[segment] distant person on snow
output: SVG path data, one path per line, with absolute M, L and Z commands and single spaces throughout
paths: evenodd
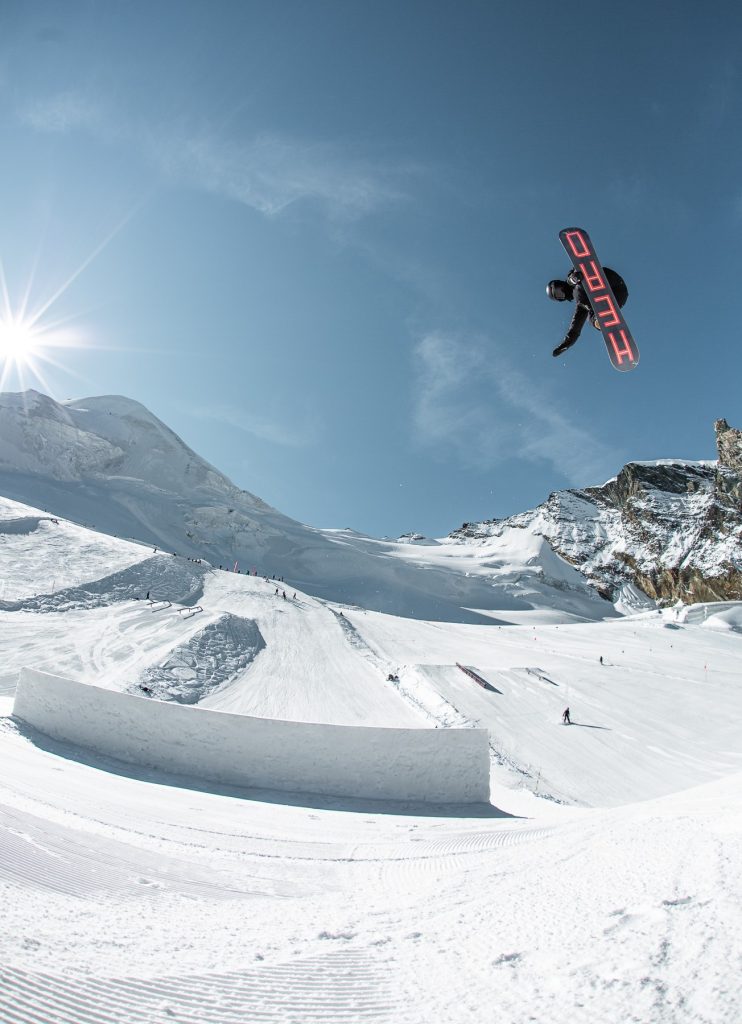
M 571 724 L 570 713 L 569 706 L 564 711 L 562 716 L 564 724 Z
M 575 301 L 576 307 L 565 338 L 552 352 L 556 358 L 576 343 L 588 317 L 594 327 L 599 330 L 600 326 L 592 310 L 587 292 L 582 284 L 580 272 L 573 269 L 568 275 L 567 280 L 551 280 L 546 289 L 548 297 L 555 301 Z M 607 267 L 603 267 L 605 275 L 618 303 L 619 307 L 623 307 L 628 298 L 628 289 L 620 274 Z

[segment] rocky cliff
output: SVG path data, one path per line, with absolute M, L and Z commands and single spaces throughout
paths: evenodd
M 716 463 L 667 460 L 626 464 L 617 476 L 601 486 L 555 492 L 537 509 L 503 520 L 465 525 L 451 536 L 462 541 L 491 538 L 514 526 L 545 537 L 555 552 L 579 570 L 600 594 L 615 602 L 635 588 L 649 599 L 663 603 L 742 599 L 742 432 L 730 427 L 724 419 L 715 423 L 718 457 Z

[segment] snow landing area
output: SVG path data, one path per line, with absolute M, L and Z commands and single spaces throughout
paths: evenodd
M 106 539 L 62 522 L 0 531 L 3 600 L 32 604 L 0 610 L 0 900 L 0 1020 L 9 1024 L 156 1022 L 380 1022 L 390 1024 L 492 1020 L 584 1024 L 598 1021 L 738 1024 L 742 1002 L 742 722 L 740 606 L 708 606 L 594 622 L 554 622 L 554 609 L 514 626 L 425 622 L 343 607 L 263 579 L 204 569 L 197 601 L 153 600 L 164 562 L 140 545 Z M 124 692 L 150 678 L 170 701 L 185 679 L 198 706 L 294 721 L 427 728 L 484 724 L 491 734 L 492 805 L 435 808 L 230 788 L 132 766 L 46 737 L 10 718 L 17 670 L 24 664 Z M 254 630 L 238 631 L 226 661 L 209 672 L 210 634 L 231 616 L 254 624 L 265 644 L 256 650 Z M 139 595 L 124 595 L 109 580 L 147 561 Z M 96 594 L 93 603 L 39 601 L 61 589 Z M 3 521 L 27 522 L 44 513 L 16 506 Z M 192 676 L 172 672 L 193 654 Z M 575 726 L 562 726 L 561 711 L 569 704 Z M 456 666 L 475 671 L 486 687 Z

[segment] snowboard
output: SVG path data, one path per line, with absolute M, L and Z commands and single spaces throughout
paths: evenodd
M 575 269 L 581 274 L 582 284 L 587 294 L 602 334 L 611 363 L 619 371 L 633 370 L 639 362 L 639 350 L 624 319 L 620 308 L 606 277 L 588 233 L 581 228 L 571 227 L 559 231 L 559 237 Z

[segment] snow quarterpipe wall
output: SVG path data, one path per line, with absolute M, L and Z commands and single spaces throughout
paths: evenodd
M 488 734 L 486 729 L 411 729 L 345 726 L 303 723 L 250 717 L 163 702 L 109 690 L 27 668 L 21 671 L 12 715 L 53 739 L 83 747 L 130 763 L 230 785 L 366 799 L 410 800 L 434 803 L 480 803 L 489 801 L 489 767 Z

